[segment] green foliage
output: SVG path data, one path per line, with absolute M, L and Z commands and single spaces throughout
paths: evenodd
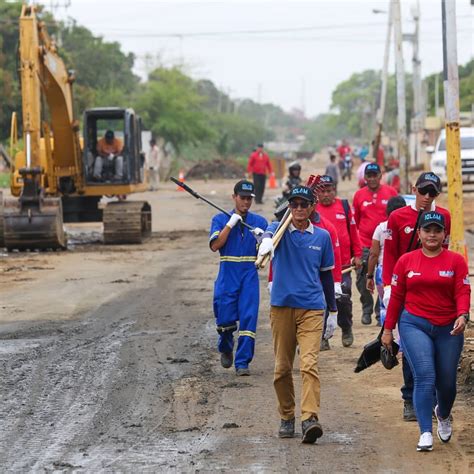
M 328 113 L 330 114 L 321 114 L 315 119 L 306 123 L 305 130 L 306 141 L 304 145 L 304 150 L 319 150 L 325 146 L 333 145 L 337 140 L 350 136 L 349 129 L 340 115 Z
M 178 68 L 167 69 L 163 68 L 158 68 L 150 74 L 149 79 L 137 97 L 136 106 L 143 118 L 145 123 L 150 127 L 154 134 L 162 137 L 169 142 L 178 150 L 185 144 L 190 143 L 195 144 L 212 138 L 214 134 L 208 123 L 208 116 L 203 107 L 203 97 L 199 95 L 197 88 L 193 81 Z
M 470 112 L 473 104 L 474 104 L 474 58 L 464 65 L 465 66 L 460 65 L 458 70 L 459 72 L 459 84 L 460 106 L 460 111 Z M 438 83 L 439 105 L 442 106 L 444 101 L 444 96 L 443 73 L 437 73 L 429 76 L 425 79 L 428 91 L 428 102 L 427 106 L 429 115 L 435 115 L 436 77 L 438 75 Z
M 0 189 L 4 188 L 8 188 L 10 185 L 10 173 L 3 172 L 1 173 L 0 174 Z
M 248 119 L 238 115 L 222 114 L 213 116 L 212 124 L 217 133 L 217 139 L 216 146 L 218 151 L 221 156 L 235 155 L 249 150 L 254 145 L 261 141 L 271 138 L 271 133 L 255 120 Z

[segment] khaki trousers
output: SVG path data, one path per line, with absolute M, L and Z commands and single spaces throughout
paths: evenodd
M 272 306 L 270 313 L 271 325 L 275 358 L 274 379 L 274 386 L 278 401 L 281 419 L 288 420 L 295 417 L 295 396 L 292 372 L 297 344 L 299 348 L 300 370 L 302 379 L 301 404 L 301 420 L 303 421 L 313 416 L 318 416 L 320 405 L 320 383 L 318 371 L 318 359 L 324 321 L 324 310 L 311 310 Z

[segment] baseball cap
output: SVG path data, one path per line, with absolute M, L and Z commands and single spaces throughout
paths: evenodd
M 381 170 L 378 164 L 374 163 L 370 163 L 365 167 L 364 174 L 366 175 L 370 173 L 380 174 L 381 172 Z
M 445 220 L 443 215 L 437 212 L 433 211 L 431 211 L 423 213 L 420 219 L 420 228 L 423 228 L 428 226 L 432 224 L 435 224 L 444 229 L 445 227 Z
M 313 192 L 310 187 L 302 186 L 298 186 L 294 188 L 293 188 L 288 198 L 288 202 L 295 198 L 300 198 L 308 201 L 312 203 L 314 203 L 314 199 Z
M 440 178 L 435 174 L 431 172 L 423 172 L 418 178 L 415 184 L 416 188 L 420 189 L 425 187 L 430 186 L 434 187 L 437 192 L 440 193 L 442 187 Z
M 246 180 L 242 180 L 238 182 L 237 182 L 234 187 L 234 193 L 235 195 L 244 196 L 248 196 L 255 197 L 254 190 L 254 184 L 251 182 Z
M 320 178 L 319 185 L 328 186 L 332 185 L 333 187 L 335 184 L 334 180 L 331 176 L 327 175 L 322 175 Z

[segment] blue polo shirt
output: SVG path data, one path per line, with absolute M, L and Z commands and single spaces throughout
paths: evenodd
M 310 223 L 307 229 L 303 232 L 299 231 L 291 224 L 283 236 L 275 252 L 272 262 L 273 268 L 273 282 L 271 296 L 271 305 L 305 309 L 323 310 L 327 307 L 320 278 L 320 272 L 334 269 L 334 255 L 329 232 Z M 273 234 L 278 226 L 278 222 L 273 222 L 265 231 Z

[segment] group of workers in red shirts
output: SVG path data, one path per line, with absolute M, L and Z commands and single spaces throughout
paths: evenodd
M 387 350 L 392 350 L 394 328 L 398 325 L 401 338 L 403 378 L 402 397 L 404 401 L 403 416 L 404 421 L 418 421 L 421 435 L 417 445 L 417 451 L 429 451 L 433 450 L 432 411 L 437 421 L 437 434 L 442 444 L 449 441 L 453 432 L 451 412 L 456 393 L 456 372 L 463 344 L 463 332 L 469 319 L 470 289 L 467 265 L 462 256 L 448 250 L 451 219 L 448 210 L 436 205 L 433 200 L 441 193 L 441 182 L 438 176 L 430 172 L 420 174 L 412 190 L 416 200 L 407 206 L 398 203 L 387 219 L 387 204 L 392 200 L 402 200 L 395 188 L 381 182 L 382 172 L 378 163 L 369 163 L 364 170 L 365 185 L 354 193 L 352 207 L 344 199 L 336 198 L 336 188 L 333 177 L 322 176 L 322 187 L 318 187 L 315 213 L 319 219 L 334 224 L 338 238 L 338 245 L 333 246 L 335 254 L 339 253 L 342 269 L 341 289 L 343 294 L 336 300 L 338 309 L 337 321 L 342 330 L 342 344 L 346 347 L 353 343 L 352 325 L 351 274 L 343 270 L 355 265 L 357 273 L 356 285 L 359 291 L 362 305 L 362 325 L 372 324 L 372 314 L 375 310 L 378 325 L 384 325 L 382 341 Z M 384 287 L 383 296 L 375 302 L 372 295 L 374 274 L 368 274 L 367 260 L 374 245 L 374 230 L 384 223 L 383 262 L 380 274 Z M 379 321 L 380 306 L 387 309 L 386 323 Z M 329 342 L 322 338 L 321 350 L 329 350 Z M 334 280 L 337 284 L 340 273 L 335 269 Z M 394 291 L 393 302 L 390 291 Z

